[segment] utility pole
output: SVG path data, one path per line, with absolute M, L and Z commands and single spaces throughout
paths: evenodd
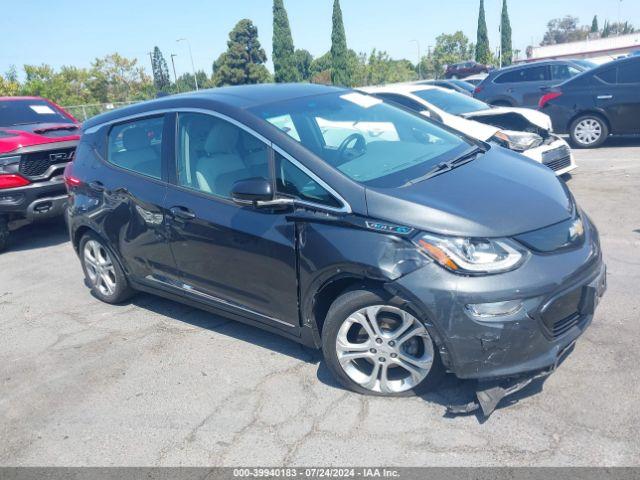
M 177 83 L 177 78 L 175 65 L 174 58 L 178 56 L 177 54 L 172 54 L 170 55 L 173 69 L 174 77 L 174 83 Z
M 192 71 L 194 78 L 196 92 L 197 91 L 199 90 L 196 73 L 193 58 L 191 46 L 190 41 L 186 38 L 180 38 L 175 41 L 180 42 L 184 41 L 187 43 L 189 51 L 192 67 Z
M 620 35 L 621 23 L 621 9 L 622 1 L 624 0 L 619 0 L 618 3 L 618 18 L 617 35 Z
M 418 56 L 418 67 L 419 79 L 422 80 L 422 75 L 421 58 L 421 54 L 420 43 L 419 41 L 414 39 L 415 40 L 411 40 L 410 44 L 411 43 L 415 42 L 417 46 Z
M 150 60 L 152 71 L 152 75 L 154 72 L 154 67 L 153 56 L 153 52 L 148 52 L 148 53 Z

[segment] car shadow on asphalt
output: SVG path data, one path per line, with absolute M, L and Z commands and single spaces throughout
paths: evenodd
M 294 341 L 270 332 L 261 329 L 229 318 L 154 295 L 139 292 L 131 301 L 133 305 L 197 327 L 208 330 L 288 356 L 307 363 L 316 364 L 320 361 L 322 357 L 320 352 L 306 347 Z
M 602 147 L 606 148 L 627 147 L 636 147 L 640 146 L 640 136 L 636 135 L 632 135 L 628 136 L 615 136 L 609 137 Z
M 55 246 L 69 241 L 69 235 L 64 221 L 61 217 L 35 223 L 13 222 L 9 225 L 11 231 L 9 239 L 9 244 L 6 252 L 21 251 L 44 248 Z

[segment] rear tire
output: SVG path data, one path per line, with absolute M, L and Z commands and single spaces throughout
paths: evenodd
M 125 274 L 113 253 L 103 240 L 93 233 L 88 233 L 82 237 L 79 246 L 80 258 L 86 281 L 90 288 L 93 295 L 103 302 L 111 304 L 119 304 L 132 297 L 135 292 L 129 285 Z
M 596 148 L 602 145 L 607 139 L 609 135 L 609 129 L 606 121 L 601 116 L 594 114 L 586 114 L 578 117 L 572 122 L 569 131 L 572 143 L 574 147 L 582 149 L 591 148 Z
M 8 247 L 9 241 L 10 232 L 8 224 L 8 218 L 0 216 L 0 253 Z
M 423 323 L 403 305 L 399 299 L 393 298 L 384 291 L 362 289 L 347 292 L 336 299 L 329 309 L 322 329 L 322 349 L 327 366 L 343 386 L 358 393 L 370 395 L 396 397 L 416 395 L 436 388 L 445 373 L 435 344 Z

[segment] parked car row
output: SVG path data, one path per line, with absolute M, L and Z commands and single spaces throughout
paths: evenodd
M 493 71 L 475 88 L 474 97 L 496 106 L 521 106 L 539 109 L 551 117 L 555 133 L 570 135 L 573 145 L 579 148 L 591 148 L 601 146 L 610 135 L 640 134 L 640 56 L 630 56 L 598 66 L 584 60 L 558 60 L 518 65 Z

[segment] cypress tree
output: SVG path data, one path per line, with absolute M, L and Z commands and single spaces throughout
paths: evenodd
M 167 64 L 158 46 L 156 46 L 153 51 L 152 56 L 152 66 L 154 85 L 157 91 L 162 92 L 166 92 L 169 88 L 171 83 Z
M 227 43 L 228 50 L 220 55 L 213 65 L 213 82 L 216 86 L 264 83 L 271 80 L 271 76 L 264 64 L 267 60 L 267 56 L 258 39 L 258 29 L 248 18 L 239 21 L 229 35 L 229 39 Z
M 331 80 L 334 85 L 345 86 L 351 86 L 352 81 L 345 32 L 339 0 L 334 0 L 332 21 L 331 50 L 331 58 L 332 62 L 331 75 Z
M 502 63 L 503 66 L 511 65 L 513 60 L 512 41 L 512 32 L 507 5 L 507 0 L 503 0 L 503 3 L 501 19 L 501 41 Z
M 485 15 L 484 0 L 480 0 L 480 7 L 478 21 L 476 49 L 476 62 L 483 64 L 489 64 L 491 60 L 491 54 L 489 44 L 487 28 Z
M 287 14 L 282 0 L 274 0 L 273 7 L 273 58 L 275 77 L 275 82 L 299 82 L 301 78 L 296 65 L 296 60 L 294 54 L 294 46 Z
M 597 15 L 595 15 L 592 21 L 592 23 L 590 31 L 592 33 L 597 33 L 599 32 L 599 28 Z

